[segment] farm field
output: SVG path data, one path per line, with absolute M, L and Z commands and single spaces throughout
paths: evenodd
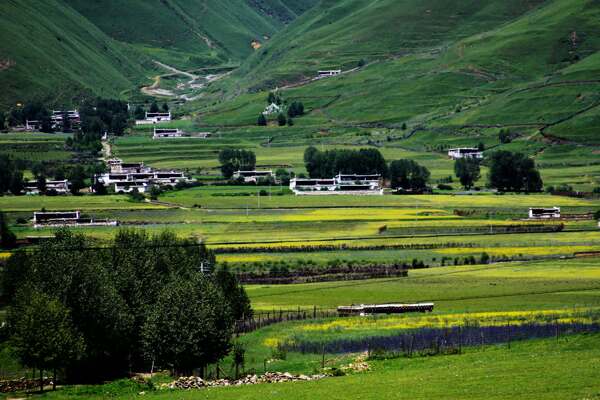
M 490 326 L 509 323 L 515 327 L 534 321 L 592 321 L 597 319 L 600 308 L 600 264 L 597 259 L 519 263 L 413 271 L 408 278 L 349 283 L 294 285 L 279 287 L 247 286 L 254 307 L 261 311 L 306 307 L 310 313 L 313 303 L 329 307 L 350 303 L 398 301 L 435 301 L 435 310 L 431 315 L 411 314 L 395 316 L 335 318 L 275 324 L 240 337 L 247 349 L 245 370 L 260 372 L 279 344 L 318 340 L 323 343 L 341 339 L 348 340 L 370 337 L 391 336 L 414 329 L 467 325 Z M 349 388 L 365 398 L 453 398 L 465 396 L 478 399 L 515 397 L 556 399 L 568 397 L 595 398 L 599 389 L 595 369 L 599 366 L 598 333 L 555 338 L 527 340 L 481 347 L 464 347 L 461 354 L 388 359 L 368 361 L 370 371 L 314 382 L 218 388 L 175 392 L 178 398 L 190 399 L 205 398 L 223 399 L 236 398 L 312 398 L 320 396 L 331 398 L 346 398 Z M 99 398 L 109 395 L 113 398 L 128 398 L 143 389 L 131 384 L 110 384 L 104 386 L 74 387 L 46 394 L 46 398 Z M 313 373 L 321 365 L 321 354 L 305 354 L 289 351 L 283 360 L 270 360 L 268 370 L 283 370 L 295 373 Z M 326 354 L 325 365 L 333 367 L 353 362 L 357 354 Z M 146 396 L 159 399 L 172 397 L 174 392 L 146 391 Z

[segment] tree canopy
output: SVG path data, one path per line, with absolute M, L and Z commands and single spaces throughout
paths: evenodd
M 254 170 L 256 163 L 256 156 L 252 151 L 240 149 L 223 149 L 219 154 L 219 159 L 221 166 L 222 175 L 227 179 L 231 178 L 236 171 L 241 170 Z
M 479 160 L 467 158 L 456 159 L 454 169 L 456 175 L 465 189 L 470 189 L 473 185 L 480 177 L 480 165 Z
M 43 351 L 27 345 L 32 342 L 22 328 L 53 323 L 65 332 L 61 340 L 80 343 L 72 346 L 77 354 L 62 352 L 56 359 L 57 368 L 64 368 L 72 381 L 100 380 L 124 375 L 131 369 L 148 370 L 152 362 L 158 367 L 169 367 L 181 372 L 213 362 L 224 356 L 229 348 L 234 318 L 240 313 L 251 314 L 245 293 L 234 275 L 206 274 L 199 269 L 201 265 L 214 265 L 214 255 L 194 239 L 181 239 L 167 231 L 151 237 L 143 231 L 120 230 L 105 249 L 100 248 L 88 237 L 59 229 L 55 239 L 45 241 L 37 248 L 28 252 L 18 251 L 7 260 L 3 278 L 3 292 L 10 301 L 9 333 L 19 346 L 25 365 L 38 367 L 42 364 L 31 356 Z M 49 311 L 41 303 L 52 304 L 53 322 L 46 322 L 38 316 Z M 58 341 L 52 341 L 46 344 L 54 347 Z M 42 350 L 51 353 L 55 350 L 49 347 Z
M 492 154 L 490 158 L 489 186 L 503 192 L 510 191 L 519 192 L 523 191 L 528 192 L 538 192 L 542 190 L 543 186 L 543 182 L 533 160 L 521 153 L 514 153 L 507 151 L 497 151 Z
M 328 150 L 323 152 L 312 146 L 305 150 L 304 157 L 305 167 L 311 178 L 330 178 L 340 173 L 347 174 L 379 174 L 383 176 L 387 176 L 387 166 L 385 160 L 379 151 L 380 150 L 368 148 L 357 150 L 339 150 L 341 149 Z
M 416 192 L 421 192 L 427 189 L 427 185 L 430 175 L 429 170 L 425 167 L 412 160 L 406 159 L 399 160 L 391 161 L 389 169 L 391 185 L 392 189 L 401 189 Z

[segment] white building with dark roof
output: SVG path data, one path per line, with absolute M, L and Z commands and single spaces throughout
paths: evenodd
M 375 174 L 368 175 L 348 174 L 338 174 L 336 177 L 328 179 L 317 178 L 313 179 L 297 178 L 290 179 L 290 189 L 297 195 L 319 195 L 340 194 L 363 195 L 383 195 L 382 179 L 381 175 Z
M 455 148 L 448 151 L 448 156 L 454 160 L 459 159 L 483 159 L 483 152 L 477 148 Z
M 272 170 L 265 170 L 261 171 L 255 170 L 249 171 L 245 171 L 237 170 L 233 175 L 233 179 L 237 180 L 243 178 L 245 183 L 258 183 L 262 179 L 267 179 L 271 178 L 275 181 L 275 177 Z
M 529 208 L 529 219 L 557 219 L 561 218 L 561 209 L 558 207 L 554 207 L 550 208 Z

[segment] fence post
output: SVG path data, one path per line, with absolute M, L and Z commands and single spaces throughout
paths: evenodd
M 324 369 L 325 367 L 325 344 L 322 344 L 322 356 L 321 365 L 321 369 Z

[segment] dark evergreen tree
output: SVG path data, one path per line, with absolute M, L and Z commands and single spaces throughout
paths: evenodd
M 454 169 L 456 175 L 465 189 L 470 189 L 473 185 L 480 177 L 480 164 L 478 160 L 474 159 L 469 159 L 464 158 L 460 159 L 456 159 Z
M 152 113 L 156 113 L 160 112 L 159 106 L 158 105 L 156 101 L 154 101 L 151 103 L 150 110 L 148 110 Z
M 224 177 L 227 179 L 231 178 L 234 173 L 239 170 L 254 170 L 256 163 L 256 156 L 252 151 L 239 149 L 224 149 L 219 154 L 219 159 L 221 166 L 221 171 Z
M 277 121 L 278 119 L 278 125 L 281 126 L 285 126 L 287 124 L 287 120 L 286 116 L 282 113 L 279 113 L 278 116 Z
M 261 113 L 258 118 L 257 121 L 257 125 L 260 126 L 266 126 L 267 124 L 267 120 L 264 114 Z
M 490 169 L 488 177 L 489 181 L 489 186 L 503 192 L 510 191 L 521 192 L 519 191 L 536 192 L 543 190 L 543 183 L 540 175 L 536 168 L 533 160 L 521 153 L 514 153 L 507 151 L 497 151 L 492 154 L 490 158 Z
M 427 183 L 431 174 L 428 169 L 412 160 L 406 159 L 402 159 L 400 160 L 396 160 L 390 163 L 389 172 L 390 176 L 391 186 L 394 189 L 400 189 L 409 190 L 415 192 L 421 192 L 427 189 Z

